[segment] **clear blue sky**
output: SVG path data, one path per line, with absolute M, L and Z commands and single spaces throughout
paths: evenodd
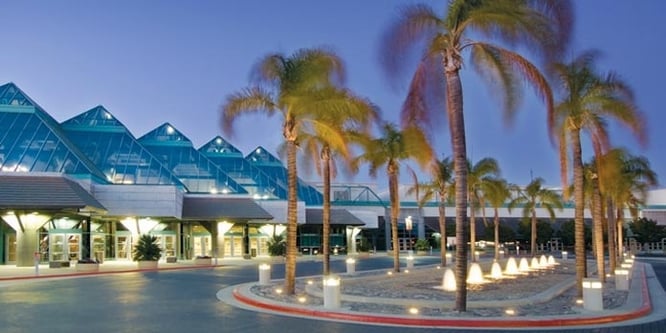
M 290 53 L 299 48 L 330 46 L 345 60 L 348 71 L 348 87 L 378 104 L 387 120 L 395 121 L 405 92 L 388 84 L 377 62 L 380 35 L 395 16 L 397 5 L 418 1 L 352 0 L 320 1 L 302 0 L 196 1 L 89 1 L 5 1 L 0 4 L 0 30 L 2 34 L 0 53 L 0 84 L 13 81 L 60 122 L 100 104 L 104 105 L 138 137 L 167 121 L 184 133 L 198 147 L 220 133 L 219 108 L 227 95 L 248 85 L 248 72 L 258 58 L 270 52 Z M 666 71 L 663 66 L 666 0 L 577 0 L 574 52 L 595 47 L 604 53 L 599 69 L 616 71 L 634 87 L 640 107 L 648 119 L 649 146 L 642 150 L 622 128 L 612 131 L 612 142 L 650 159 L 653 169 L 664 179 L 666 172 L 665 135 L 666 116 L 659 99 L 664 93 L 663 84 Z M 484 157 L 493 157 L 499 160 L 504 176 L 513 183 L 527 184 L 531 174 L 545 178 L 548 185 L 559 186 L 559 167 L 557 153 L 547 139 L 544 108 L 527 91 L 525 102 L 511 127 L 504 126 L 501 116 L 487 90 L 472 75 L 464 75 L 463 82 L 469 156 L 474 161 Z M 250 117 L 240 120 L 234 137 L 224 137 L 246 153 L 260 145 L 274 151 L 281 139 L 278 118 Z M 448 132 L 443 131 L 438 137 L 438 154 L 450 153 Z M 426 1 L 438 9 L 443 9 L 446 1 Z M 353 180 L 370 181 L 366 174 L 359 174 Z M 382 177 L 377 180 L 379 187 L 386 187 Z M 315 179 L 315 174 L 303 178 Z

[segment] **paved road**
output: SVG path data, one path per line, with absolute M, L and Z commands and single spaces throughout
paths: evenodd
M 144 273 L 131 273 L 84 278 L 0 284 L 0 331 L 5 332 L 245 332 L 261 333 L 282 332 L 329 332 L 362 333 L 435 332 L 469 332 L 469 330 L 437 330 L 384 327 L 341 323 L 286 317 L 248 311 L 230 306 L 217 300 L 215 296 L 218 290 L 231 285 L 257 280 L 256 266 L 230 266 L 215 269 Z M 666 322 L 627 328 L 569 330 L 569 332 L 666 332 Z M 392 267 L 391 258 L 376 258 L 360 262 L 357 270 Z M 298 275 L 311 275 L 320 272 L 322 263 L 304 262 L 298 265 Z M 652 262 L 662 284 L 666 286 L 666 261 Z M 344 261 L 333 261 L 332 271 L 344 272 Z M 273 271 L 275 278 L 283 273 L 283 268 L 277 265 Z M 425 263 L 433 263 L 435 259 L 418 259 Z

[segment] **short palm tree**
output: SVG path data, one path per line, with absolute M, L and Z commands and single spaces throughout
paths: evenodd
M 468 200 L 470 207 L 470 251 L 472 255 L 473 261 L 476 261 L 475 249 L 476 237 L 476 213 L 482 206 L 484 202 L 484 191 L 485 183 L 493 180 L 499 177 L 500 169 L 497 160 L 490 158 L 485 158 L 478 161 L 476 164 L 472 165 L 471 161 L 468 161 L 468 166 L 469 168 L 467 181 L 468 187 Z
M 440 16 L 429 6 L 421 4 L 404 7 L 396 21 L 388 29 L 381 50 L 386 71 L 399 80 L 405 68 L 414 68 L 408 55 L 420 50 L 419 63 L 414 74 L 404 106 L 410 115 L 402 118 L 426 122 L 437 113 L 444 111 L 448 122 L 455 168 L 456 188 L 456 244 L 466 244 L 467 204 L 467 160 L 462 87 L 460 72 L 463 67 L 465 51 L 469 51 L 469 62 L 467 68 L 474 68 L 499 92 L 498 96 L 502 97 L 505 114 L 511 117 L 518 104 L 521 79 L 536 88 L 538 94 L 545 100 L 549 120 L 553 119 L 553 98 L 548 84 L 535 65 L 518 53 L 508 49 L 503 45 L 524 46 L 523 50 L 531 50 L 533 55 L 548 61 L 557 57 L 565 50 L 569 39 L 573 19 L 571 2 L 566 0 L 527 1 L 521 0 L 497 1 L 491 0 L 450 0 L 446 6 L 446 11 Z M 458 246 L 456 252 L 456 276 L 457 290 L 455 307 L 457 311 L 466 311 L 467 297 L 466 279 L 467 273 L 467 246 Z M 429 102 L 434 100 L 447 107 L 433 107 Z
M 228 96 L 222 107 L 222 126 L 226 133 L 232 135 L 233 123 L 242 114 L 263 113 L 269 116 L 277 114 L 282 118 L 282 133 L 287 146 L 288 191 L 286 255 L 285 268 L 285 294 L 295 294 L 297 215 L 297 175 L 296 158 L 297 140 L 303 128 L 308 126 L 317 127 L 317 113 L 325 113 L 330 111 L 321 100 L 327 97 L 326 92 L 333 84 L 342 82 L 345 74 L 342 60 L 332 51 L 321 48 L 299 50 L 288 56 L 278 53 L 269 54 L 259 60 L 252 72 L 253 81 L 251 86 Z
M 323 275 L 329 275 L 330 269 L 330 227 L 331 193 L 331 179 L 337 176 L 337 168 L 334 157 L 344 164 L 349 165 L 352 160 L 349 146 L 354 138 L 364 135 L 369 135 L 370 126 L 379 118 L 378 108 L 368 100 L 358 96 L 345 89 L 332 87 L 324 90 L 319 102 L 315 103 L 314 108 L 319 104 L 326 112 L 316 113 L 317 120 L 312 126 L 304 127 L 298 140 L 305 154 L 305 161 L 314 162 L 316 171 L 323 179 L 322 231 L 323 263 Z
M 582 297 L 582 280 L 586 275 L 584 229 L 584 180 L 581 137 L 582 133 L 587 133 L 591 137 L 595 156 L 602 156 L 609 148 L 608 120 L 612 119 L 627 127 L 638 137 L 641 142 L 645 142 L 644 122 L 634 100 L 634 96 L 630 88 L 613 72 L 603 75 L 597 72 L 594 65 L 599 53 L 588 50 L 569 63 L 554 63 L 553 69 L 561 90 L 561 97 L 556 107 L 556 117 L 551 129 L 558 135 L 562 183 L 564 189 L 568 189 L 568 165 L 570 160 L 573 171 L 573 187 L 575 235 L 576 273 L 577 296 Z M 571 156 L 567 155 L 570 149 Z
M 431 164 L 430 169 L 432 178 L 430 182 L 424 183 L 419 183 L 415 178 L 415 185 L 408 190 L 407 194 L 420 192 L 419 204 L 420 208 L 428 202 L 432 201 L 435 196 L 437 196 L 439 217 L 438 221 L 441 238 L 441 249 L 440 254 L 442 267 L 447 265 L 446 253 L 447 251 L 446 244 L 447 240 L 446 229 L 446 204 L 452 195 L 452 188 L 453 164 L 449 158 L 445 158 L 441 160 L 436 160 Z
M 386 175 L 388 176 L 391 211 L 390 223 L 394 262 L 394 271 L 400 273 L 398 227 L 398 219 L 400 211 L 400 203 L 398 189 L 398 178 L 401 164 L 412 159 L 424 168 L 432 158 L 432 149 L 423 132 L 419 128 L 412 126 L 399 130 L 394 124 L 386 123 L 381 127 L 381 135 L 377 138 L 361 141 L 363 153 L 355 159 L 355 167 L 364 162 L 369 163 L 369 174 L 374 177 L 381 166 L 386 166 Z
M 609 253 L 610 261 L 610 271 L 614 271 L 618 259 L 623 253 L 623 222 L 625 209 L 629 209 L 633 218 L 638 218 L 638 210 L 640 206 L 644 205 L 648 189 L 658 184 L 657 175 L 651 168 L 647 158 L 630 154 L 626 149 L 616 148 L 611 150 L 601 158 L 599 177 L 602 191 L 607 200 L 607 204 L 609 232 L 609 246 L 617 241 L 616 253 Z M 616 237 L 612 237 L 611 230 L 616 230 Z
M 540 177 L 536 177 L 523 189 L 518 189 L 514 198 L 508 204 L 509 211 L 517 207 L 522 207 L 523 219 L 531 219 L 531 235 L 530 239 L 531 245 L 531 256 L 536 256 L 537 229 L 536 208 L 542 208 L 546 210 L 553 221 L 556 217 L 554 209 L 563 210 L 563 202 L 561 197 L 556 191 L 543 187 L 544 180 Z
M 484 201 L 490 205 L 493 209 L 494 215 L 494 240 L 495 244 L 494 259 L 499 261 L 499 222 L 499 209 L 511 198 L 513 186 L 507 183 L 506 179 L 496 178 L 485 180 L 487 181 L 482 184 L 484 196 Z

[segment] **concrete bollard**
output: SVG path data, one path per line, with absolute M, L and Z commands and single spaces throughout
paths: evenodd
M 582 283 L 583 291 L 583 299 L 584 309 L 592 311 L 603 311 L 603 286 L 600 280 L 596 278 L 584 278 Z
M 614 273 L 615 275 L 615 284 L 616 290 L 622 290 L 624 291 L 629 290 L 629 272 L 625 269 L 615 269 Z
M 409 255 L 406 259 L 406 268 L 409 269 L 413 269 L 414 265 L 414 257 L 410 256 Z
M 323 281 L 323 289 L 324 307 L 328 309 L 335 309 L 339 308 L 341 304 L 340 289 L 340 279 L 336 277 L 325 277 Z
M 269 285 L 270 283 L 270 273 L 271 275 L 270 269 L 270 265 L 266 264 L 263 264 L 259 265 L 259 285 Z
M 349 258 L 347 259 L 346 260 L 346 269 L 348 274 L 354 274 L 355 272 L 355 262 L 356 262 L 354 258 Z

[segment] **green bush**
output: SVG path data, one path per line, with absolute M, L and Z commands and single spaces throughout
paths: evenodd
M 160 259 L 162 250 L 157 243 L 158 239 L 157 237 L 148 234 L 140 235 L 138 242 L 134 247 L 133 254 L 133 261 L 156 261 Z
M 419 251 L 426 251 L 430 249 L 430 244 L 428 240 L 424 239 L 420 239 L 416 241 L 415 246 L 416 250 Z
M 270 239 L 269 239 L 267 243 L 268 247 L 268 251 L 271 256 L 284 256 L 286 253 L 286 242 L 283 235 L 275 235 Z

